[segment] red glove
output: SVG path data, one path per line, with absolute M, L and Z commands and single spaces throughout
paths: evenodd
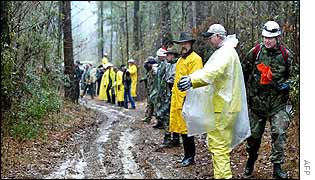
M 261 75 L 260 84 L 270 84 L 272 81 L 272 74 L 270 66 L 266 66 L 265 64 L 261 63 L 257 65 L 257 69 L 261 72 Z

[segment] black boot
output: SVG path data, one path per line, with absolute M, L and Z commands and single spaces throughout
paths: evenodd
M 164 139 L 162 144 L 159 146 L 162 148 L 167 148 L 172 147 L 171 140 L 171 135 L 172 134 L 168 133 L 164 135 Z
M 173 147 L 179 146 L 180 145 L 179 134 L 177 133 L 173 133 L 173 137 L 172 142 L 171 142 Z
M 152 127 L 158 129 L 163 129 L 163 122 L 162 124 L 159 120 L 157 124 Z
M 252 175 L 253 169 L 254 171 L 254 166 L 255 162 L 257 159 L 258 155 L 257 154 L 255 155 L 249 155 L 249 157 L 247 161 L 244 173 L 244 178 L 250 178 Z
M 277 179 L 287 179 L 288 177 L 287 173 L 281 170 L 281 164 L 279 163 L 274 163 L 273 170 L 273 177 Z
M 190 157 L 185 159 L 181 162 L 181 166 L 183 167 L 186 167 L 191 165 L 195 163 L 194 161 L 194 157 Z

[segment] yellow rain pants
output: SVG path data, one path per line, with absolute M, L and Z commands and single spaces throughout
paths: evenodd
M 234 132 L 230 129 L 234 127 L 234 125 L 236 118 L 237 113 L 232 113 L 232 115 L 225 118 L 231 118 L 223 121 L 231 122 L 226 126 L 225 130 L 220 130 L 216 129 L 213 131 L 207 133 L 208 144 L 208 148 L 209 150 L 212 154 L 213 165 L 214 171 L 214 178 L 217 179 L 228 179 L 232 178 L 232 173 L 230 163 L 230 153 L 232 150 L 231 146 L 230 146 L 232 142 Z M 219 122 L 223 120 L 219 118 L 221 113 L 215 113 L 216 122 Z
M 128 70 L 129 70 L 131 77 L 132 82 L 131 87 L 131 96 L 133 97 L 137 97 L 136 93 L 137 81 L 137 68 L 135 64 L 131 64 L 133 65 L 130 65 Z

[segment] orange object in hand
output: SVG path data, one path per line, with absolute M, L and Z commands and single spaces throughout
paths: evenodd
M 261 75 L 260 84 L 270 84 L 272 80 L 272 74 L 270 66 L 266 66 L 265 64 L 261 63 L 257 65 L 257 69 L 261 72 Z

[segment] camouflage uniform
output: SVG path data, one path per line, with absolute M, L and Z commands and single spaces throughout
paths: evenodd
M 280 49 L 267 50 L 264 45 L 261 45 L 261 49 L 257 59 L 253 56 L 254 48 L 250 50 L 242 64 L 244 76 L 247 88 L 247 93 L 249 108 L 249 114 L 251 130 L 251 135 L 247 140 L 247 151 L 251 157 L 257 158 L 262 136 L 264 132 L 267 119 L 270 123 L 271 127 L 272 146 L 271 161 L 274 163 L 283 163 L 284 159 L 284 152 L 286 137 L 286 132 L 290 122 L 289 113 L 285 110 L 289 95 L 289 90 L 279 90 L 279 84 L 287 82 L 291 76 L 292 68 L 291 64 L 292 62 L 292 54 L 288 49 L 288 58 L 286 62 L 283 57 Z M 269 84 L 260 84 L 261 73 L 255 66 L 263 62 L 266 66 L 270 66 L 272 73 L 272 82 Z
M 149 71 L 147 71 L 146 76 L 144 80 L 146 85 L 147 91 L 147 102 L 145 114 L 145 121 L 150 121 L 153 115 L 154 108 L 154 104 L 152 98 L 153 98 L 152 96 L 154 92 L 154 87 L 153 82 L 154 84 L 155 75 L 153 73 L 152 69 Z
M 163 121 L 164 129 L 164 140 L 162 145 L 160 146 L 163 147 L 174 147 L 179 145 L 179 134 L 174 132 L 173 133 L 169 132 L 169 125 L 171 101 L 172 91 L 171 91 L 174 84 L 175 73 L 175 69 L 177 60 L 177 58 L 175 58 L 169 63 L 167 63 L 165 73 L 163 80 L 167 83 L 166 90 L 165 94 L 166 94 L 165 104 L 163 107 L 165 108 L 161 110 L 165 113 Z
M 156 77 L 157 88 L 156 107 L 156 115 L 157 119 L 161 121 L 161 123 L 165 124 L 165 121 L 168 121 L 169 117 L 169 94 L 167 93 L 168 87 L 168 85 L 165 79 L 167 64 L 168 64 L 165 59 L 159 65 Z

